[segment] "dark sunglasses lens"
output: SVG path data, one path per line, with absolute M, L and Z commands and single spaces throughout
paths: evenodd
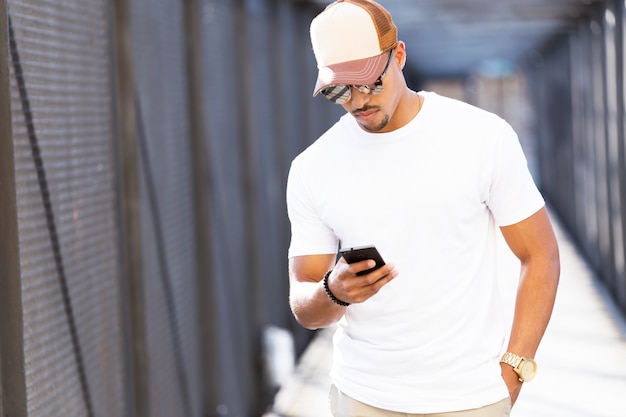
M 383 85 L 382 80 L 380 77 L 376 82 L 371 90 L 371 94 L 374 95 L 381 93 L 383 90 Z
M 346 102 L 350 99 L 351 95 L 350 88 L 348 85 L 334 85 L 336 86 L 331 86 L 321 91 L 321 94 L 330 101 L 337 104 L 342 104 Z

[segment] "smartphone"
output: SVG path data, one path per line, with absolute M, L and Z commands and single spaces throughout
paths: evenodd
M 345 259 L 347 263 L 353 263 L 365 260 L 372 259 L 377 263 L 373 268 L 358 272 L 356 275 L 365 275 L 385 265 L 385 263 L 382 257 L 374 245 L 366 245 L 368 246 L 363 246 L 340 249 L 339 254 Z

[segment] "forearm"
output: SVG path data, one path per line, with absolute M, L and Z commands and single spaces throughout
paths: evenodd
M 342 257 L 335 265 L 335 254 L 313 255 L 290 258 L 290 306 L 297 321 L 305 328 L 314 329 L 328 327 L 341 319 L 346 311 L 345 303 L 361 303 L 366 301 L 377 293 L 380 289 L 397 276 L 398 272 L 393 265 L 389 263 L 364 275 L 356 275 L 375 266 L 375 260 L 364 260 L 348 265 Z M 332 271 L 327 278 L 327 282 L 329 294 L 326 293 L 324 286 L 324 275 L 330 270 Z
M 343 316 L 346 308 L 332 302 L 325 293 L 322 280 L 327 271 L 333 269 L 336 256 L 331 254 L 296 257 L 290 259 L 289 266 L 290 291 L 289 298 L 291 310 L 299 324 L 308 329 L 315 329 L 327 327 L 335 323 Z
M 545 332 L 552 313 L 559 277 L 559 264 L 557 255 L 543 264 L 522 264 L 521 274 L 516 301 L 514 317 L 507 351 L 523 357 L 534 358 L 540 342 Z M 501 362 L 502 376 L 507 385 L 512 403 L 515 404 L 520 392 L 522 384 L 518 376 L 510 365 Z
M 328 327 L 337 322 L 344 315 L 346 308 L 332 302 L 325 293 L 322 282 L 292 282 L 290 292 L 290 304 L 293 314 L 300 325 L 311 330 Z
M 530 358 L 534 357 L 552 314 L 560 273 L 559 249 L 545 206 L 532 216 L 516 224 L 501 228 L 506 241 L 513 252 L 521 262 L 521 271 L 516 300 L 513 321 L 507 350 L 516 355 Z M 512 403 L 515 403 L 522 387 L 522 383 L 511 365 L 501 363 L 502 376 L 508 388 Z
M 521 269 L 513 321 L 508 349 L 511 353 L 532 358 L 536 352 L 548 324 L 554 304 L 560 273 L 560 262 L 558 245 L 545 206 L 532 216 L 521 222 L 501 229 L 510 248 L 520 261 Z
M 558 255 L 554 255 L 543 261 L 528 262 L 522 265 L 520 280 L 517 295 L 513 323 L 508 347 L 508 351 L 527 357 L 533 358 L 546 329 L 552 313 L 559 279 L 559 266 Z

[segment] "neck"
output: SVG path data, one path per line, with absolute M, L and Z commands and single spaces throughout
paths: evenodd
M 412 90 L 407 87 L 399 104 L 398 109 L 402 115 L 402 119 L 407 123 L 414 119 L 421 110 L 423 103 L 424 98 L 417 93 L 418 92 Z
M 415 91 L 409 89 L 408 95 L 410 95 L 410 99 L 409 100 L 410 104 L 410 108 L 412 108 L 413 112 L 412 117 L 414 117 L 421 111 L 423 104 L 424 98 Z

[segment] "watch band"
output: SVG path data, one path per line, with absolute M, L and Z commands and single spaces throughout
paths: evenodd
M 518 376 L 519 382 L 526 382 L 530 381 L 534 379 L 537 368 L 536 362 L 532 359 L 520 356 L 510 352 L 506 352 L 501 358 L 500 362 L 511 366 L 513 370 Z
M 524 358 L 523 357 L 510 352 L 506 352 L 502 357 L 500 360 L 500 362 L 507 364 L 511 366 L 515 369 L 517 369 L 519 365 Z

